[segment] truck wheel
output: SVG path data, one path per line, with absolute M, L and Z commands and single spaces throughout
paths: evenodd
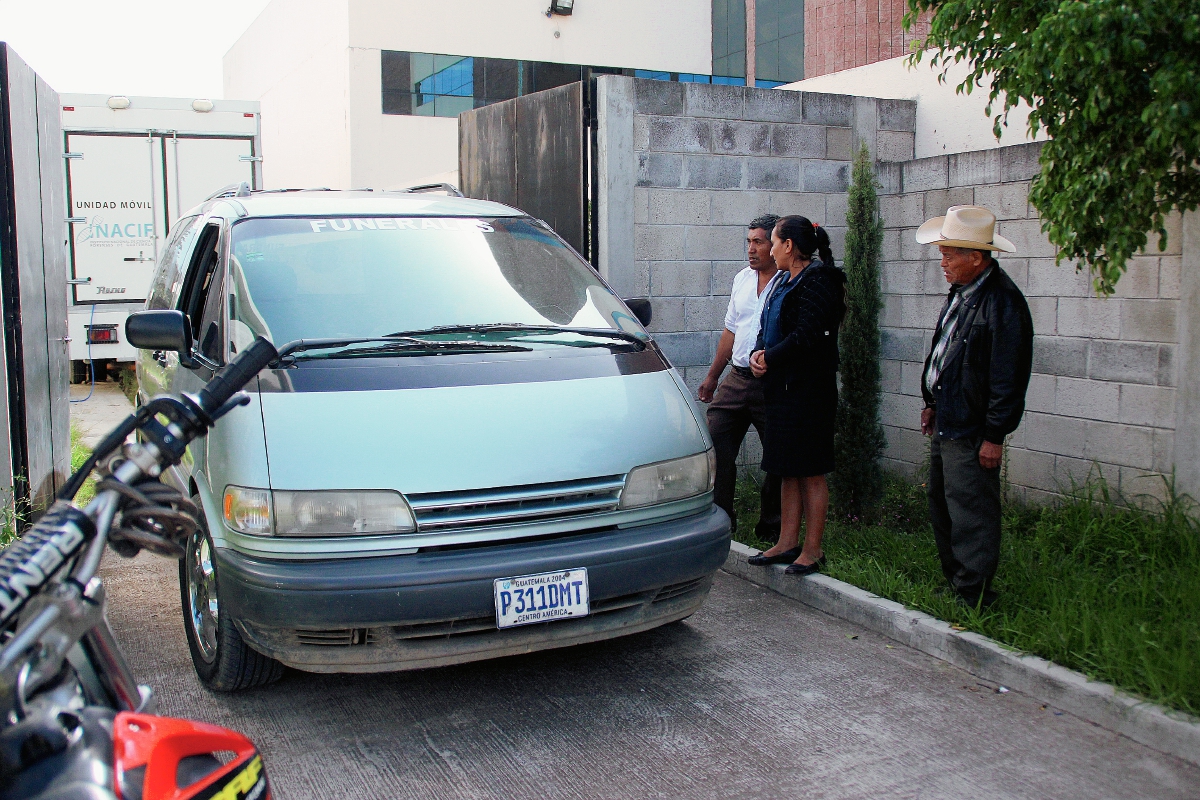
M 283 665 L 247 646 L 229 617 L 221 612 L 214 549 L 206 528 L 202 512 L 199 527 L 189 540 L 184 558 L 180 562 L 179 572 L 184 628 L 193 664 L 197 675 L 206 686 L 217 691 L 234 691 L 273 683 L 283 676 Z M 199 497 L 192 497 L 197 507 L 201 506 Z
M 89 374 L 88 365 L 85 361 L 79 360 L 75 360 L 71 362 L 72 366 L 71 373 L 71 383 L 79 384 L 89 382 Z

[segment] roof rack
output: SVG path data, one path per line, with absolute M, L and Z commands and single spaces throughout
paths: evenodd
M 205 202 L 220 198 L 241 197 L 249 197 L 252 190 L 247 182 L 243 182 L 236 184 L 231 184 L 206 197 Z
M 452 196 L 460 198 L 464 196 L 458 188 L 448 183 L 432 183 L 409 187 L 398 191 L 404 193 L 421 193 L 443 191 Z

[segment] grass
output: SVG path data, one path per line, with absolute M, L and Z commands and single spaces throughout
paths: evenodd
M 0 502 L 0 550 L 17 538 L 18 518 L 11 495 L 6 501 Z M 79 468 L 90 455 L 92 451 L 83 441 L 81 431 L 72 423 L 70 430 L 71 458 L 71 468 L 72 472 Z M 93 473 L 85 482 L 75 499 L 75 503 L 82 507 L 94 497 L 96 478 Z
M 71 469 L 72 473 L 80 467 L 91 454 L 92 450 L 83 441 L 81 431 L 73 424 L 70 429 L 71 451 Z M 94 497 L 96 478 L 94 474 L 85 481 L 74 501 L 76 505 L 83 507 Z
M 138 385 L 135 367 L 131 364 L 120 368 L 117 379 L 119 387 L 132 404 L 137 407 L 137 397 Z
M 1005 503 L 1001 563 L 994 586 L 1001 598 L 991 609 L 982 612 L 962 606 L 947 589 L 936 554 L 923 488 L 889 476 L 880 524 L 856 524 L 830 519 L 824 542 L 828 575 L 990 637 L 1023 652 L 1035 654 L 1165 705 L 1200 714 L 1200 527 L 1179 499 L 1172 499 L 1152 512 L 1129 507 L 1100 481 L 1076 488 L 1054 508 Z M 755 540 L 753 531 L 758 515 L 758 489 L 750 479 L 741 480 L 736 497 L 739 526 L 737 540 L 762 549 L 775 543 Z
M 0 549 L 4 548 L 17 538 L 18 516 L 11 495 L 6 500 L 0 500 Z M 71 471 L 79 469 L 91 454 L 91 447 L 83 443 L 83 434 L 76 426 L 71 425 Z M 96 496 L 96 476 L 92 475 L 85 482 L 74 500 L 78 506 L 88 505 L 89 501 Z

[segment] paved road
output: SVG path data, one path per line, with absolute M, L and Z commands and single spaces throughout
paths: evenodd
M 70 385 L 70 398 L 73 402 L 70 407 L 71 421 L 81 431 L 83 443 L 92 448 L 133 411 L 133 407 L 116 382 L 96 382 L 94 388 L 88 383 Z
M 278 798 L 700 798 L 797 796 L 811 798 L 1200 798 L 1200 770 L 1014 693 L 999 694 L 956 668 L 720 572 L 706 607 L 684 623 L 617 641 L 440 670 L 372 676 L 321 676 L 292 672 L 273 687 L 230 696 L 203 691 L 192 671 L 183 637 L 174 564 L 147 555 L 125 562 L 109 553 L 103 572 L 109 588 L 111 622 L 140 679 L 157 687 L 163 713 L 200 719 L 238 729 L 260 743 Z

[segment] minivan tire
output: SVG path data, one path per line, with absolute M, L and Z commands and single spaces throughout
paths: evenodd
M 244 641 L 230 618 L 221 612 L 213 545 L 201 510 L 198 529 L 190 538 L 179 566 L 179 578 L 184 629 L 193 665 L 198 676 L 204 685 L 216 691 L 235 691 L 273 683 L 282 677 L 284 668 L 279 662 L 252 649 Z M 195 589 L 201 601 L 217 598 L 216 624 L 212 642 L 202 643 L 196 626 L 205 626 L 195 621 L 192 594 Z M 197 508 L 203 508 L 199 496 L 192 496 Z M 198 574 L 203 584 L 194 579 L 193 574 Z

